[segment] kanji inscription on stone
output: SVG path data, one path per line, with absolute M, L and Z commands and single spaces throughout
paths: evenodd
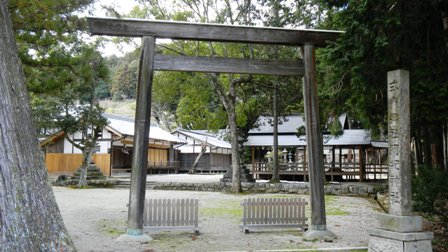
M 409 84 L 409 72 L 405 70 L 388 71 L 388 131 L 389 153 L 389 186 L 390 206 L 389 213 L 393 215 L 405 216 L 411 214 L 411 185 L 410 140 L 410 107 Z

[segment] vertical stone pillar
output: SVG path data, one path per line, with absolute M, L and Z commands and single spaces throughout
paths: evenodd
M 369 243 L 369 251 L 404 251 L 408 252 L 427 251 L 432 251 L 431 242 L 433 235 L 431 232 L 422 232 L 422 220 L 421 216 L 411 216 L 411 185 L 410 132 L 410 101 L 409 78 L 409 72 L 405 70 L 388 71 L 388 136 L 389 148 L 388 152 L 389 156 L 389 199 L 390 203 L 389 214 L 378 214 L 376 227 L 368 230 L 370 236 Z
M 132 162 L 132 169 L 130 191 L 129 206 L 127 228 L 127 234 L 119 237 L 118 240 L 130 240 L 147 241 L 151 239 L 149 236 L 143 234 L 143 216 L 146 185 L 146 180 L 148 161 L 148 152 L 151 106 L 151 96 L 153 76 L 155 48 L 155 37 L 142 37 L 142 48 L 139 69 L 137 92 L 137 106 L 136 110 Z
M 322 134 L 320 129 L 318 100 L 317 93 L 316 68 L 315 61 L 315 50 L 313 45 L 306 44 L 303 49 L 304 55 L 304 63 L 305 71 L 303 88 L 304 98 L 304 104 L 306 127 L 306 135 L 308 154 L 308 169 L 310 185 L 311 213 L 311 223 L 308 230 L 304 235 L 304 239 L 309 240 L 321 239 L 332 240 L 336 236 L 326 228 L 326 219 L 324 195 L 324 177 L 323 154 Z
M 389 166 L 389 190 L 390 206 L 389 213 L 393 215 L 404 216 L 409 216 L 411 213 L 411 175 L 410 142 L 410 105 L 409 72 L 404 70 L 388 71 L 388 122 Z

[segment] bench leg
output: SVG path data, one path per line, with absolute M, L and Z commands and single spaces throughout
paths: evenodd
M 196 235 L 200 235 L 200 233 L 199 229 L 194 229 L 194 234 Z
M 248 228 L 244 228 L 244 233 L 247 234 L 249 233 L 249 229 Z

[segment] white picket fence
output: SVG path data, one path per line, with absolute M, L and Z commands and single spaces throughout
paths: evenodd
M 241 204 L 243 207 L 243 215 L 241 228 L 247 233 L 249 233 L 249 229 L 270 227 L 277 228 L 289 228 L 287 227 L 300 228 L 303 230 L 307 230 L 307 225 L 306 223 L 307 219 L 305 216 L 305 207 L 308 203 L 302 198 L 250 198 L 244 200 Z
M 193 230 L 194 234 L 199 234 L 198 223 L 198 199 L 145 199 L 144 216 L 144 229 L 152 231 L 171 230 Z

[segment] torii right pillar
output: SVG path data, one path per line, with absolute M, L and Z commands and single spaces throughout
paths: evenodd
M 410 133 L 410 101 L 409 72 L 405 70 L 395 70 L 388 73 L 387 79 L 388 83 L 388 139 L 389 147 L 388 151 L 389 159 L 389 201 L 390 205 L 388 214 L 378 214 L 375 228 L 368 229 L 369 236 L 369 252 L 385 252 L 389 251 L 398 252 L 421 252 L 432 251 L 431 241 L 433 238 L 433 232 L 422 232 L 422 217 L 418 216 L 412 215 L 411 203 L 411 180 Z

